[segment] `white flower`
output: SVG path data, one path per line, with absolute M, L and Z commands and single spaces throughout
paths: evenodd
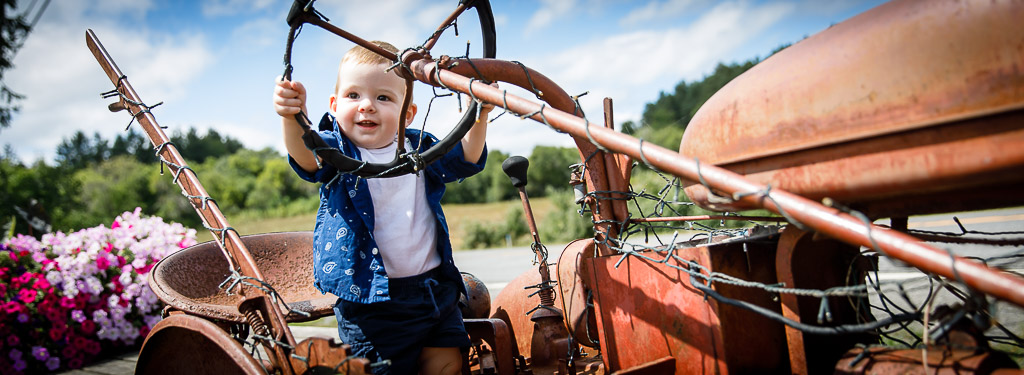
M 85 313 L 81 310 L 73 310 L 71 314 L 72 319 L 76 322 L 80 323 L 86 320 L 86 318 Z

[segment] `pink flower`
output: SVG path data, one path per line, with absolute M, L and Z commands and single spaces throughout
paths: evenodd
M 110 264 L 109 260 L 105 257 L 101 255 L 97 257 L 96 261 L 96 265 L 99 270 L 106 270 L 110 265 Z
M 120 227 L 121 226 L 119 221 L 115 220 L 112 224 L 111 227 L 111 229 L 115 229 Z
M 49 282 L 43 278 L 39 278 L 34 281 L 32 286 L 34 289 L 41 290 L 49 289 L 51 286 Z
M 67 309 L 71 309 L 76 308 L 77 304 L 75 299 L 66 297 L 62 297 L 59 303 L 61 307 Z M 82 294 L 84 293 L 80 293 L 80 295 Z
M 20 342 L 20 339 L 15 335 L 11 335 L 7 337 L 7 342 L 8 346 L 13 347 L 17 346 Z M 12 350 L 12 354 L 13 352 L 15 350 Z
M 150 327 L 147 325 L 143 325 L 139 330 L 139 336 L 144 338 L 148 336 L 148 334 L 150 331 Z
M 113 244 L 109 242 L 107 242 L 106 247 L 105 245 L 104 250 L 108 253 L 112 252 L 113 248 Z
M 27 304 L 35 301 L 38 295 L 37 291 L 30 289 L 23 289 L 19 291 L 19 298 L 23 302 Z
M 143 267 L 136 270 L 139 274 L 145 274 L 149 272 L 153 267 L 156 264 L 154 263 L 150 263 Z
M 83 363 L 83 362 L 82 358 L 78 357 L 79 358 L 74 358 L 68 361 L 68 368 L 73 369 L 77 369 L 82 367 Z
M 127 262 L 126 258 L 120 255 L 118 255 L 116 256 L 118 263 L 118 267 L 123 267 Z
M 13 315 L 17 314 L 22 311 L 23 307 L 22 305 L 14 301 L 11 301 L 6 303 L 3 307 L 6 313 L 12 315 Z

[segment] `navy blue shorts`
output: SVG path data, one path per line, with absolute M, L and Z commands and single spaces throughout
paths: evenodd
M 394 375 L 417 374 L 420 353 L 424 347 L 449 347 L 468 348 L 471 344 L 463 324 L 463 318 L 458 305 L 459 288 L 455 281 L 444 279 L 437 268 L 423 274 L 405 278 L 389 279 L 390 301 L 367 304 L 355 303 L 339 299 L 334 308 L 341 341 L 351 346 L 354 354 L 369 359 L 372 364 L 390 360 L 390 366 L 378 366 L 374 368 L 375 374 L 390 374 Z

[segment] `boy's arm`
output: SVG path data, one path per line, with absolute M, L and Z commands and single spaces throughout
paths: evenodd
M 488 121 L 488 114 L 494 109 L 493 105 L 480 102 L 480 110 L 476 122 L 473 126 L 467 133 L 462 140 L 462 144 L 464 153 L 464 158 L 467 162 L 475 164 L 481 159 L 484 148 Z M 498 87 L 497 83 L 492 83 L 491 86 Z
M 305 107 L 306 91 L 303 85 L 299 82 L 295 82 L 279 79 L 275 87 L 273 101 L 275 112 L 282 117 L 282 132 L 286 148 L 290 157 L 294 160 L 299 167 L 308 172 L 316 172 L 318 168 L 316 161 L 316 157 L 311 150 L 307 149 L 302 139 L 303 131 L 294 116 L 301 111 L 306 113 Z
M 480 109 L 479 115 L 473 127 L 469 130 L 461 141 L 463 146 L 464 158 L 467 162 L 474 164 L 478 162 L 482 155 L 485 144 L 486 133 L 488 121 L 488 115 L 493 106 L 485 106 Z

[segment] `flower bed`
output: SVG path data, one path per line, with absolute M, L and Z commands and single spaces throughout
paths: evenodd
M 20 235 L 0 243 L 0 343 L 0 373 L 33 373 L 79 368 L 100 357 L 105 352 L 121 351 L 139 345 L 153 326 L 160 321 L 162 305 L 148 285 L 147 274 L 156 262 L 170 254 L 195 244 L 195 231 L 176 223 L 164 223 L 161 217 L 141 216 L 141 208 L 117 217 L 109 228 L 103 225 L 67 234 L 59 232 L 44 235 L 41 240 Z

